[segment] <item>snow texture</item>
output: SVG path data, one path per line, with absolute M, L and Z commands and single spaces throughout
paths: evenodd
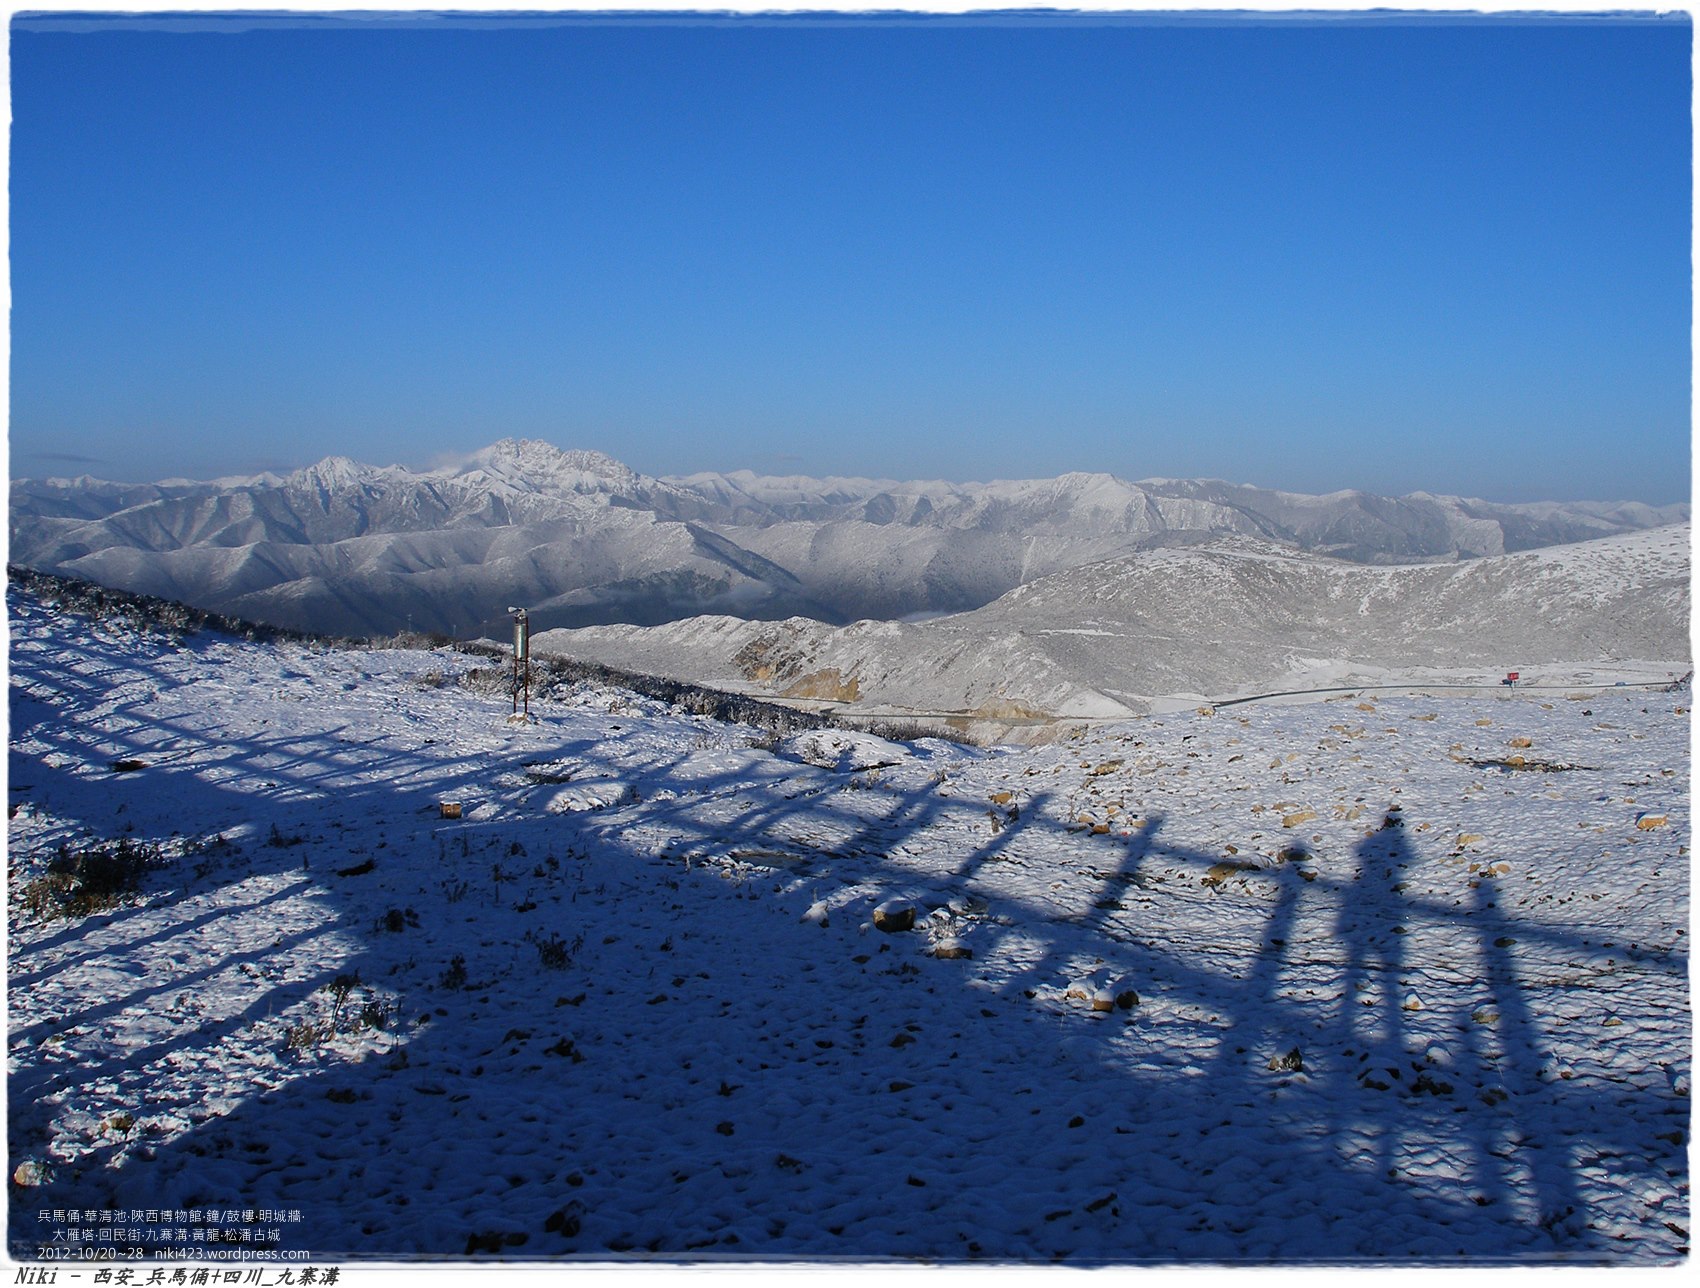
M 360 650 L 151 632 L 59 611 L 12 588 L 9 899 L 10 1253 L 24 1260 L 68 1237 L 160 1255 L 205 1238 L 205 1212 L 252 1209 L 259 1240 L 326 1260 L 795 1261 L 1097 1263 L 1672 1263 L 1686 1256 L 1689 1224 L 1688 695 L 1681 693 L 1334 701 L 1146 717 L 1028 750 L 850 741 L 831 759 L 615 690 L 580 685 L 534 701 L 534 722 L 510 723 L 508 699 L 455 682 L 476 661 L 446 651 Z M 161 851 L 137 893 L 87 915 L 43 919 L 27 900 L 57 855 L 123 839 Z M 875 909 L 908 906 L 909 929 L 875 929 Z

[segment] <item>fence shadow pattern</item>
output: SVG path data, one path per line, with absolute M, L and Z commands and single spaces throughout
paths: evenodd
M 330 1260 L 496 1255 L 553 1259 L 973 1259 L 1091 1263 L 1669 1260 L 1686 1248 L 1686 1197 L 1654 1247 L 1592 1221 L 1602 1159 L 1620 1182 L 1686 1193 L 1687 1099 L 1661 1084 L 1554 1074 L 1554 982 L 1526 978 L 1528 960 L 1594 952 L 1591 941 L 1499 908 L 1492 881 L 1475 882 L 1463 904 L 1420 893 L 1421 846 L 1402 825 L 1368 831 L 1339 864 L 1244 869 L 1205 884 L 1223 855 L 1170 839 L 1174 820 L 1154 812 L 1123 835 L 1082 834 L 1054 789 L 1031 791 L 1015 817 L 994 818 L 968 756 L 956 782 L 913 765 L 862 774 L 624 739 L 608 717 L 521 732 L 506 749 L 435 747 L 424 716 L 410 741 L 347 724 L 236 737 L 191 705 L 158 702 L 183 675 L 170 656 L 88 655 L 74 666 L 14 647 L 12 785 L 91 833 L 113 829 L 113 804 L 88 788 L 89 766 L 123 754 L 151 760 L 158 793 L 124 802 L 139 831 L 164 830 L 165 808 L 199 829 L 308 834 L 313 869 L 291 847 L 258 845 L 202 881 L 172 880 L 149 901 L 151 943 L 125 909 L 13 944 L 12 990 L 50 990 L 59 971 L 107 964 L 98 993 L 58 995 L 56 1008 L 11 1029 L 11 1154 L 29 1155 L 77 1095 L 132 1094 L 152 1069 L 251 1041 L 257 1022 L 349 975 L 396 979 L 405 1015 L 442 1009 L 435 954 L 466 942 L 477 1014 L 413 1026 L 364 1060 L 282 1066 L 271 1052 L 215 1066 L 181 1130 L 143 1149 L 103 1143 L 40 1192 L 12 1190 L 13 1255 L 39 1247 L 44 1208 L 244 1206 L 358 1189 L 360 1200 L 311 1212 L 295 1236 Z M 598 973 L 621 950 L 596 943 L 612 898 L 625 936 L 698 936 L 693 963 L 713 962 L 719 1009 L 689 1011 L 661 1051 L 694 1050 L 703 1068 L 661 1068 L 646 1037 L 663 1011 Z M 374 933 L 369 891 L 324 869 L 362 853 L 342 831 L 351 817 L 392 838 L 383 862 L 417 870 L 419 911 L 465 937 L 407 941 L 428 960 L 409 972 Z M 254 981 L 244 1006 L 193 1025 L 177 1014 L 149 1041 L 61 1062 L 38 1055 L 54 1032 L 98 1033 L 234 970 Z M 518 921 L 499 897 L 474 908 L 433 896 L 458 851 L 472 880 L 515 848 L 561 860 L 560 874 L 518 884 L 550 896 L 536 923 Z M 552 815 L 514 778 L 537 760 L 606 770 L 643 787 L 643 799 L 608 811 Z M 923 957 L 923 936 L 857 931 L 875 901 L 894 892 L 973 909 L 950 922 L 975 948 L 972 963 Z M 522 924 L 586 940 L 544 1005 Z M 586 1057 L 624 1070 L 613 1082 L 521 1048 L 573 1013 Z M 1096 973 L 1139 989 L 1133 1010 L 1096 1013 L 1065 996 L 1069 978 Z M 457 794 L 502 799 L 494 817 L 446 825 L 425 818 L 434 801 Z M 1641 958 L 1672 1010 L 1688 1007 L 1682 957 Z M 723 1110 L 702 1088 L 716 1081 L 741 1098 L 737 1136 L 701 1144 Z M 490 1068 L 493 1093 L 450 1099 L 445 1072 Z M 293 925 L 272 911 L 310 894 L 318 914 Z M 832 906 L 828 931 L 797 917 L 809 902 Z M 826 1048 L 811 1040 L 825 1015 L 844 1019 Z M 783 1184 L 750 1178 L 789 1159 Z M 314 1135 L 311 1149 L 290 1141 L 280 1122 Z M 886 1075 L 903 1059 L 905 1092 Z

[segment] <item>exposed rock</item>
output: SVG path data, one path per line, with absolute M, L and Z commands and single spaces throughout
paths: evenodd
M 876 928 L 887 933 L 899 933 L 911 930 L 914 926 L 917 914 L 917 907 L 907 900 L 893 899 L 882 903 L 873 910 L 873 923 Z
M 577 1235 L 581 1228 L 582 1205 L 575 1200 L 553 1213 L 545 1222 L 545 1230 L 559 1234 L 565 1238 L 571 1238 Z
M 1128 1011 L 1139 1004 L 1139 994 L 1124 979 L 1113 976 L 1101 969 L 1070 982 L 1065 994 L 1069 1000 L 1085 1002 L 1094 1013 L 1107 1013 L 1119 1008 Z
M 854 675 L 846 679 L 838 667 L 828 667 L 802 676 L 783 691 L 786 697 L 809 698 L 848 703 L 857 701 L 861 697 L 860 681 Z

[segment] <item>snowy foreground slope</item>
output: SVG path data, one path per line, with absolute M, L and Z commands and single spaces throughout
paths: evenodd
M 305 1252 L 314 1259 L 999 1259 L 1026 1262 L 1669 1262 L 1687 1255 L 1689 1090 L 1687 694 L 1344 701 L 1145 718 L 1043 748 L 982 750 L 817 731 L 776 743 L 611 690 L 563 691 L 513 728 L 507 697 L 459 680 L 476 662 L 448 652 L 331 650 L 197 635 L 178 642 L 54 610 L 12 589 L 9 960 L 10 1253 L 24 1259 L 80 1241 L 159 1254 Z M 106 911 L 42 921 L 28 910 L 55 851 L 124 839 L 162 852 L 137 894 Z

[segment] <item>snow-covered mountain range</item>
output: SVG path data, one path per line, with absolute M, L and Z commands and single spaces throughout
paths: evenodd
M 129 484 L 80 479 L 15 480 L 11 487 L 11 561 L 276 625 L 357 636 L 410 627 L 467 636 L 494 631 L 509 604 L 526 604 L 539 627 L 661 623 L 711 612 L 772 621 L 795 615 L 833 624 L 975 609 L 1042 577 L 1099 562 L 1230 534 L 1370 565 L 1470 559 L 1642 530 L 1687 519 L 1690 507 L 1613 503 L 1500 504 L 1420 493 L 1394 499 L 1350 491 L 1314 497 L 1210 481 L 1125 481 L 1107 474 L 1071 474 L 1048 480 L 978 483 L 761 477 L 745 471 L 653 479 L 597 452 L 567 451 L 534 440 L 505 440 L 448 466 L 420 471 L 331 458 L 287 476 Z
M 1322 558 L 1240 536 L 1188 547 L 1146 550 L 1041 577 L 972 612 L 918 623 L 864 622 L 841 628 L 801 619 L 772 623 L 708 616 L 650 628 L 611 626 L 545 632 L 536 649 L 767 695 L 809 700 L 851 711 L 959 717 L 987 724 L 1054 717 L 1116 719 L 1163 704 L 1332 685 L 1369 685 L 1394 677 L 1440 685 L 1491 685 L 1513 669 L 1559 684 L 1678 678 L 1689 669 L 1690 525 L 1677 526 L 1459 563 L 1373 567 Z

